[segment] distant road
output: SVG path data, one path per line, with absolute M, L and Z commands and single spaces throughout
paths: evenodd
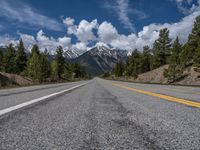
M 21 109 L 9 115 L 4 115 L 0 117 L 0 149 L 5 150 L 20 149 L 24 150 L 31 149 L 55 149 L 64 150 L 68 149 L 83 150 L 102 150 L 141 149 L 200 149 L 200 88 L 192 87 L 173 86 L 165 85 L 154 85 L 130 83 L 126 82 L 111 81 L 95 78 L 85 85 L 79 88 L 35 105 Z M 0 90 L 0 111 L 50 94 L 65 90 L 70 88 L 88 82 L 86 81 L 72 83 L 58 84 L 20 88 L 5 90 Z

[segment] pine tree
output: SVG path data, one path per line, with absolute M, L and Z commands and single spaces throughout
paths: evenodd
M 4 56 L 3 61 L 4 66 L 3 64 L 3 70 L 8 73 L 15 73 L 16 71 L 14 65 L 15 67 L 15 61 L 16 51 L 13 46 L 13 44 L 9 44 L 9 46 L 5 49 L 7 49 Z
M 169 30 L 167 28 L 163 28 L 165 29 L 160 30 L 159 37 L 155 42 L 153 46 L 155 47 L 153 47 L 154 59 L 154 68 L 156 68 L 166 64 L 171 52 L 170 51 L 171 44 L 169 43 L 171 43 L 171 39 L 169 37 Z
M 147 72 L 151 70 L 152 56 L 150 50 L 151 49 L 147 46 L 144 46 L 143 48 L 143 52 L 141 56 L 141 73 Z
M 56 60 L 54 60 L 56 59 L 52 60 L 51 65 L 51 79 L 54 81 L 58 80 L 59 76 L 58 78 L 58 64 Z
M 0 71 L 3 71 L 3 53 L 0 49 Z
M 83 66 L 79 63 L 75 63 L 72 65 L 72 69 L 74 74 L 74 78 L 84 78 L 86 75 L 85 67 Z
M 196 52 L 195 52 L 195 56 L 194 56 L 194 66 L 197 67 L 196 71 L 200 72 L 200 43 L 199 44 L 196 50 Z M 199 41 L 200 42 L 200 41 Z
M 31 55 L 29 56 L 31 56 L 36 53 L 37 55 L 41 55 L 40 54 L 39 48 L 37 44 L 34 44 L 31 50 Z
M 73 76 L 73 74 L 72 65 L 67 63 L 65 65 L 64 72 L 62 78 L 69 81 L 72 80 Z
M 182 63 L 183 64 L 181 64 L 183 68 L 185 68 L 192 65 L 193 57 L 194 56 L 190 57 L 192 56 L 188 53 L 190 53 L 190 49 L 188 44 L 186 42 L 186 44 L 182 46 L 182 50 L 180 54 L 180 59 Z
M 169 68 L 165 71 L 164 75 L 167 77 L 169 82 L 174 82 L 178 80 L 182 75 L 182 70 L 181 65 L 180 54 L 182 50 L 182 46 L 179 41 L 179 38 L 177 37 L 173 44 L 172 51 L 172 53 L 169 59 Z
M 141 71 L 141 66 L 140 68 L 141 64 L 141 56 L 137 49 L 136 49 L 132 52 L 131 56 L 129 56 L 127 64 L 126 71 L 125 71 L 127 76 L 134 76 L 132 77 L 137 78 L 138 75 Z
M 15 63 L 16 73 L 19 74 L 23 72 L 26 68 L 27 62 L 27 57 L 25 52 L 25 48 L 22 40 L 20 40 L 19 45 L 18 45 L 15 59 Z
M 46 48 L 45 50 L 40 56 L 40 69 L 41 71 L 40 82 L 42 82 L 49 77 L 50 77 L 50 65 L 48 61 L 48 53 Z
M 63 72 L 64 74 L 65 65 L 65 61 L 63 49 L 61 46 L 59 46 L 56 51 L 55 61 L 57 62 L 58 66 L 58 75 L 59 79 L 61 79 Z
M 116 65 L 114 69 L 115 76 L 118 77 L 124 76 L 123 75 L 125 68 L 124 63 L 121 61 L 119 61 Z
M 188 42 L 183 46 L 183 49 L 181 53 L 181 58 L 182 66 L 185 68 L 189 66 L 192 66 L 195 62 L 195 65 L 199 65 L 197 64 L 198 59 L 197 58 L 198 54 L 198 50 L 200 46 L 200 16 L 196 17 L 196 19 L 194 23 L 194 28 L 193 26 L 192 32 L 189 36 L 188 38 Z
M 199 16 L 197 17 L 196 18 L 196 19 L 194 23 L 194 28 L 193 26 L 192 32 L 189 36 L 188 40 L 188 44 L 190 48 L 192 54 L 195 50 L 196 50 L 199 44 L 200 38 L 200 16 Z
M 194 61 L 193 59 L 195 66 L 200 66 L 200 62 L 199 58 L 200 59 L 199 55 L 200 55 L 199 53 L 200 49 L 199 51 L 200 47 L 200 16 L 199 16 L 197 17 L 196 18 L 196 19 L 194 23 L 194 26 L 192 30 L 192 32 L 189 36 L 188 41 L 187 45 L 188 43 L 189 50 L 187 54 L 190 58 L 190 61 L 193 57 Z
M 35 81 L 41 81 L 42 79 L 42 74 L 41 63 L 40 65 L 41 61 L 41 56 L 38 46 L 35 44 L 32 48 L 30 58 L 29 58 L 27 67 L 28 75 Z

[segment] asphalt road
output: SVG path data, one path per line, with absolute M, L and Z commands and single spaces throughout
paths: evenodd
M 52 93 L 58 92 L 71 87 L 87 82 L 85 81 L 82 81 L 78 82 L 64 83 L 54 84 L 40 85 L 34 86 L 30 86 L 18 88 L 14 88 L 2 90 L 0 90 L 0 110 L 3 109 L 25 102 L 29 101 L 33 99 L 39 98 L 43 96 L 45 96 Z
M 156 95 L 150 95 L 138 92 L 130 89 L 135 89 L 188 100 L 198 104 L 200 101 L 200 88 L 157 85 L 150 85 L 130 83 L 112 81 L 108 81 L 96 78 L 84 86 L 73 91 L 40 103 L 31 107 L 22 109 L 8 115 L 0 117 L 0 149 L 3 150 L 27 150 L 31 149 L 38 150 L 95 150 L 152 149 L 167 149 L 171 150 L 176 149 L 200 149 L 200 108 L 187 105 L 157 97 Z M 67 88 L 72 84 L 76 85 L 80 83 L 72 83 L 69 85 L 62 84 L 57 86 L 51 85 L 43 88 L 39 87 L 30 89 L 25 88 L 0 91 L 0 105 L 3 104 L 0 109 L 24 102 L 24 101 Z M 9 104 L 5 104 L 8 97 Z M 18 95 L 23 100 L 19 101 Z M 128 86 L 129 89 L 123 88 Z M 18 102 L 12 102 L 16 100 Z M 116 85 L 121 85 L 121 87 Z

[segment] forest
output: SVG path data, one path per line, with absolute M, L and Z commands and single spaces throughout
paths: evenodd
M 55 55 L 51 56 L 53 57 L 52 61 L 49 57 L 50 56 L 47 49 L 43 52 L 40 51 L 38 45 L 33 45 L 30 53 L 26 51 L 22 40 L 21 39 L 19 43 L 15 48 L 12 43 L 4 49 L 0 49 L 0 71 L 8 73 L 15 74 L 27 77 L 29 77 L 35 82 L 50 82 L 55 81 L 53 82 L 62 81 L 72 81 L 76 79 L 80 79 L 87 78 L 87 73 L 86 75 L 85 67 L 78 63 L 74 63 L 72 64 L 67 62 L 64 56 L 64 52 L 62 47 L 60 45 L 57 49 Z

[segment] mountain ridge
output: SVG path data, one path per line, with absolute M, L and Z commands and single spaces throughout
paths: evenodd
M 115 64 L 121 60 L 121 61 L 125 61 L 127 58 L 128 51 L 122 50 L 111 49 L 104 46 L 98 46 L 91 48 L 91 49 L 78 57 L 74 59 L 70 60 L 70 62 L 78 62 L 85 66 L 86 68 L 87 73 L 91 74 L 93 76 L 99 75 L 106 72 L 109 72 L 114 68 Z

